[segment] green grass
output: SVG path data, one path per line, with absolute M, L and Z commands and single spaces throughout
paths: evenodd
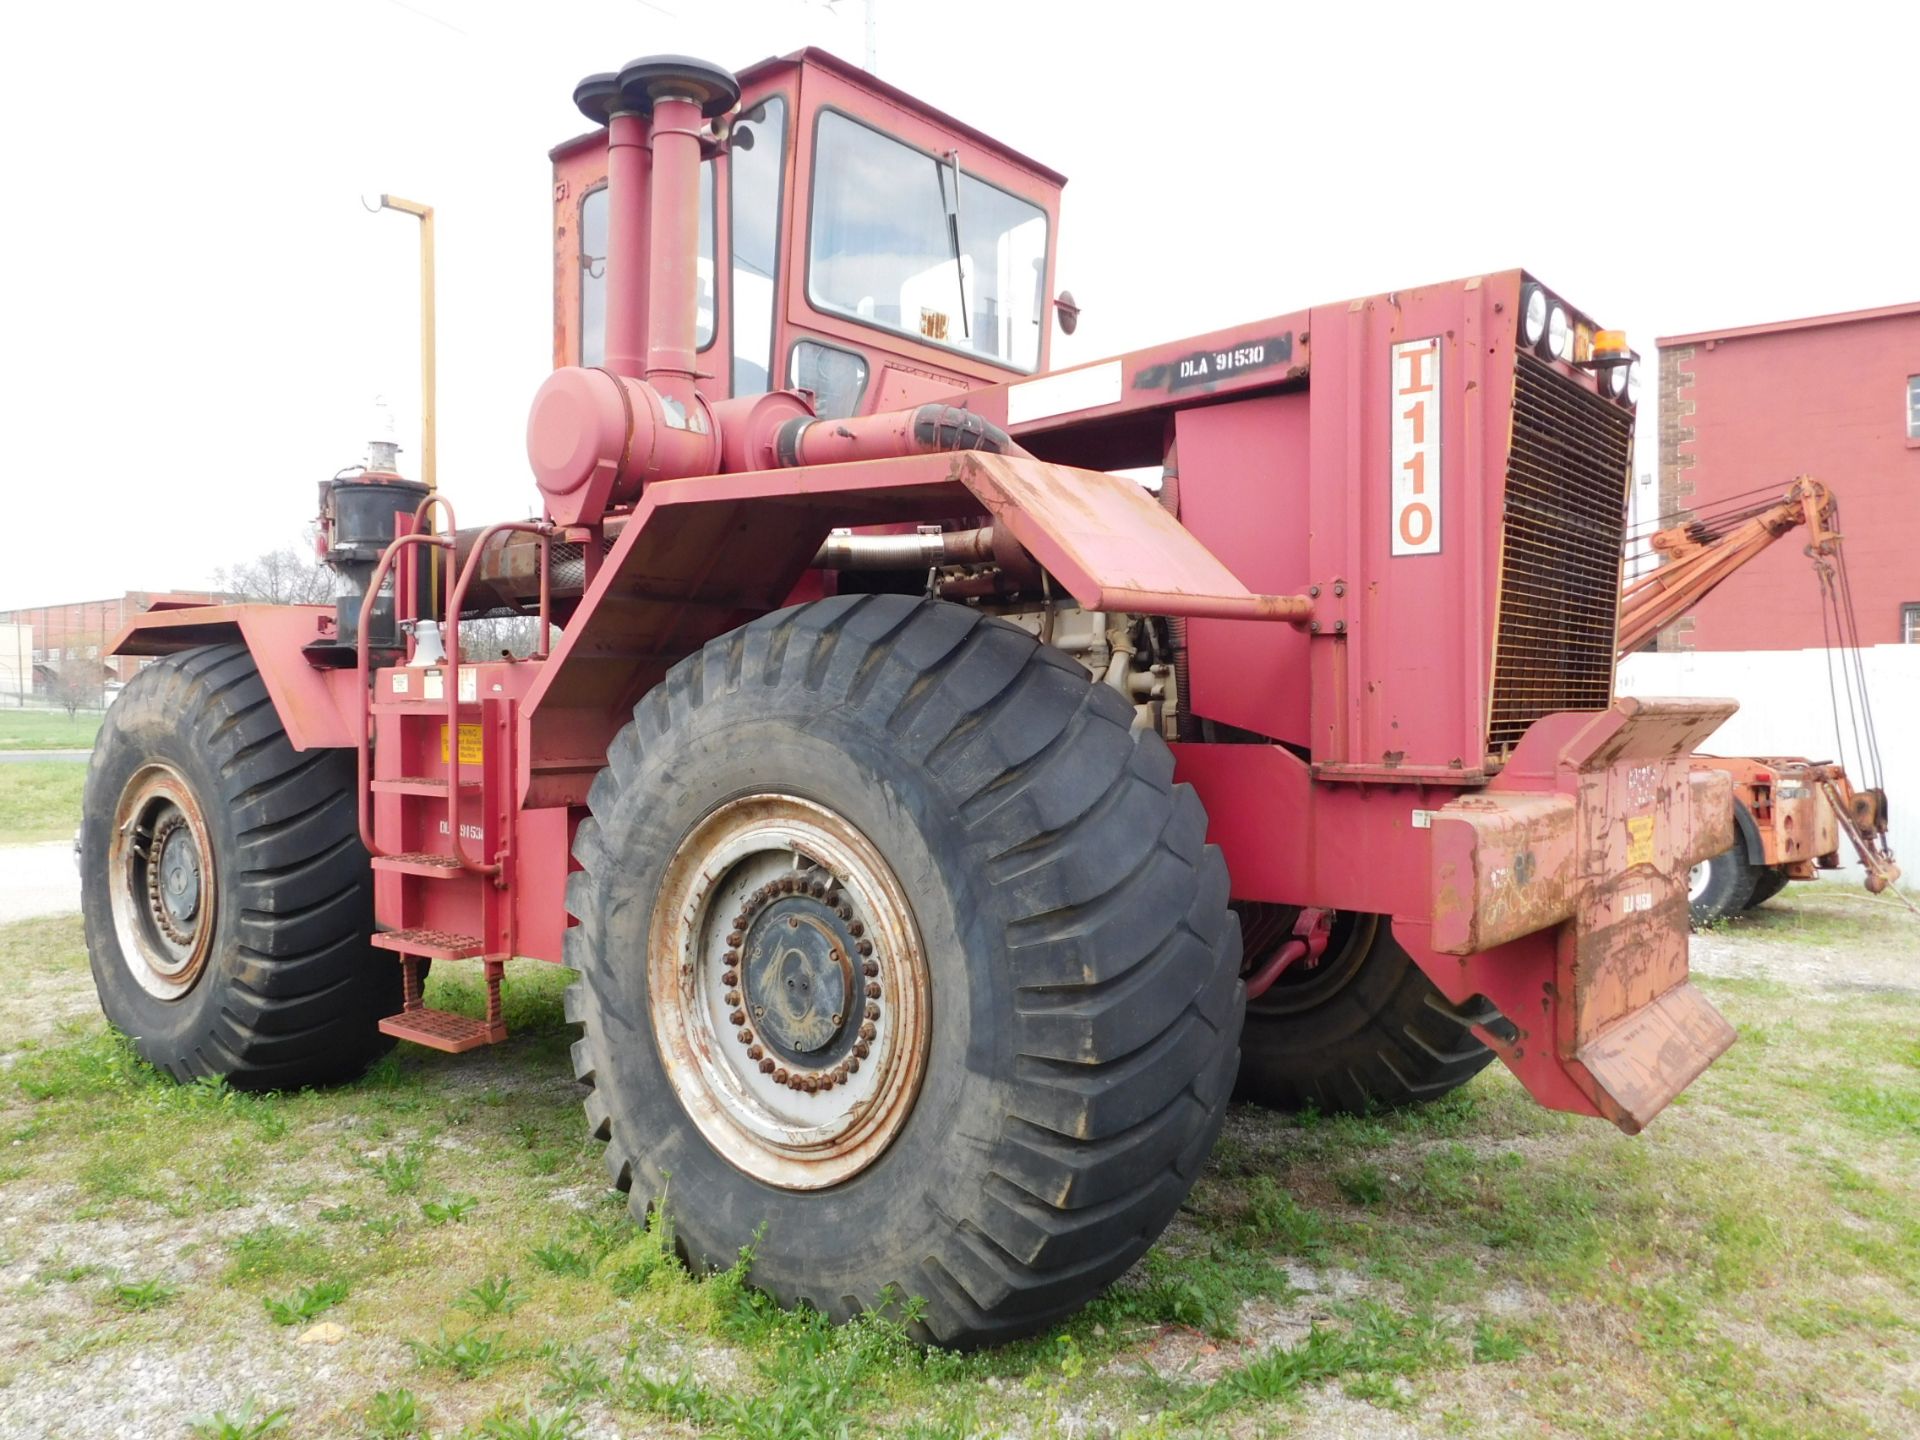
M 0 709 L 0 750 L 30 751 L 34 750 L 91 749 L 104 715 L 82 710 L 70 719 L 64 710 Z
M 86 763 L 67 760 L 0 763 L 0 844 L 71 838 L 80 821 L 81 801 L 87 769 Z
M 1743 1040 L 1643 1137 L 1539 1110 L 1498 1068 L 1434 1106 L 1372 1117 L 1282 1117 L 1238 1107 L 1181 1216 L 1136 1268 L 1080 1314 L 1041 1337 L 983 1354 L 953 1354 L 912 1344 L 913 1296 L 836 1329 L 808 1311 L 782 1312 L 754 1290 L 752 1251 L 718 1275 L 689 1275 L 674 1244 L 672 1203 L 637 1227 L 607 1183 L 567 1069 L 560 970 L 516 963 L 508 974 L 509 1045 L 456 1058 L 402 1049 L 358 1083 L 325 1092 L 261 1095 L 164 1081 L 92 1015 L 77 922 L 65 918 L 0 928 L 0 959 L 20 984 L 0 998 L 10 1063 L 0 1074 L 0 1169 L 18 1202 L 0 1256 L 24 1280 L 0 1297 L 0 1325 L 16 1336 L 0 1374 L 14 1393 L 58 1394 L 81 1357 L 109 1347 L 174 1365 L 181 1334 L 221 1337 L 206 1354 L 243 1396 L 273 1374 L 272 1391 L 203 1421 L 209 1434 L 241 1434 L 282 1410 L 275 1436 L 563 1436 L 598 1433 L 741 1437 L 1286 1435 L 1316 1406 L 1339 1402 L 1354 1434 L 1411 1424 L 1422 1433 L 1555 1433 L 1610 1440 L 1861 1436 L 1910 1430 L 1920 1319 L 1920 999 L 1895 993 L 1819 997 L 1772 981 L 1702 981 Z M 431 1003 L 475 1011 L 480 988 L 449 965 L 434 976 Z M 338 1347 L 295 1343 L 315 1318 L 344 1327 Z M 57 992 L 75 1017 L 53 1025 L 39 1012 Z

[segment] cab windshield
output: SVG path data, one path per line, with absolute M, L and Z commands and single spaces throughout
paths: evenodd
M 822 112 L 817 131 L 808 273 L 808 296 L 815 307 L 1028 372 L 1038 364 L 1047 239 L 1047 220 L 1043 210 L 965 172 L 952 157 L 938 157 L 907 146 L 842 114 Z

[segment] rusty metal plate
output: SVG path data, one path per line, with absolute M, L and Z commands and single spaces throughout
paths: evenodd
M 1682 983 L 1631 1014 L 1581 1047 L 1576 1058 L 1591 1075 L 1609 1118 L 1628 1134 L 1636 1133 L 1734 1043 L 1735 1030 L 1691 983 Z

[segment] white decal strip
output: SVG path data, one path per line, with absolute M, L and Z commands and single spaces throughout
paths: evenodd
M 1114 360 L 1083 368 L 1067 371 L 1011 386 L 1007 394 L 1008 424 L 1013 425 L 1117 403 L 1122 398 L 1121 361 Z

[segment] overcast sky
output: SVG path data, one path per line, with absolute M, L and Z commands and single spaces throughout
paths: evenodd
M 149 2 L 10 5 L 0 38 L 0 171 L 9 223 L 0 232 L 0 423 L 7 465 L 0 483 L 0 608 L 205 584 L 214 568 L 300 538 L 319 480 L 361 458 L 374 394 L 390 397 L 411 474 L 419 456 L 414 221 L 364 212 L 359 197 L 386 191 L 432 202 L 439 212 L 440 478 L 467 524 L 528 513 L 536 501 L 521 441 L 527 403 L 550 361 L 548 147 L 584 128 L 568 98 L 577 78 L 652 51 L 690 52 L 735 68 L 809 43 L 862 58 L 862 0 L 541 0 L 328 0 L 322 4 Z M 1920 126 L 1913 96 L 1920 30 L 1914 7 L 1639 4 L 1073 4 L 878 0 L 878 73 L 1067 174 L 1059 276 L 1085 307 L 1079 334 L 1055 340 L 1060 364 L 1332 300 L 1522 264 L 1650 354 L 1655 335 L 1920 298 Z M 1640 468 L 1653 468 L 1652 428 L 1644 424 Z

